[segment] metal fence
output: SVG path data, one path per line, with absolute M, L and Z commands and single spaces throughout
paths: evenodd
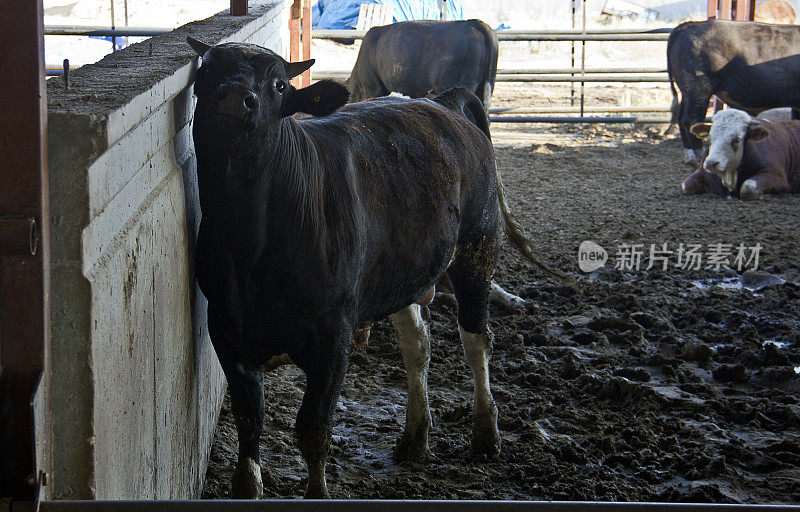
M 572 42 L 572 66 L 568 68 L 527 69 L 498 69 L 496 82 L 539 83 L 572 83 L 572 106 L 576 102 L 574 85 L 580 85 L 579 109 L 553 110 L 547 113 L 575 113 L 579 116 L 564 117 L 492 115 L 490 119 L 494 122 L 520 123 L 524 122 L 583 123 L 640 123 L 645 124 L 669 122 L 669 118 L 664 116 L 649 117 L 633 116 L 586 116 L 587 113 L 628 113 L 653 112 L 665 114 L 670 111 L 668 106 L 639 111 L 637 107 L 616 106 L 612 107 L 585 107 L 585 83 L 665 83 L 669 81 L 665 67 L 585 68 L 585 42 L 590 41 L 623 42 L 650 41 L 667 41 L 672 27 L 653 29 L 601 29 L 525 30 L 496 30 L 499 41 L 551 41 Z M 117 28 L 98 26 L 46 26 L 44 35 L 123 36 L 152 36 L 167 32 L 171 29 L 152 27 L 133 27 Z M 311 36 L 316 39 L 341 40 L 351 41 L 363 39 L 367 31 L 359 30 L 314 30 Z M 320 70 L 314 72 L 314 77 L 344 80 L 349 77 L 350 70 Z M 580 68 L 575 65 L 574 46 L 580 42 L 583 48 Z M 46 72 L 48 76 L 58 76 L 64 73 L 62 66 L 48 65 Z M 491 109 L 489 114 L 507 114 L 511 112 Z M 526 112 L 517 110 L 515 113 L 545 113 L 545 110 Z
M 631 114 L 648 112 L 665 114 L 669 112 L 669 106 L 659 107 L 639 107 L 629 106 L 585 107 L 585 83 L 665 83 L 669 81 L 665 67 L 585 68 L 585 45 L 579 67 L 574 66 L 574 50 L 572 56 L 572 67 L 545 69 L 501 69 L 497 71 L 496 82 L 549 83 L 561 83 L 580 84 L 580 107 L 554 107 L 550 110 L 533 107 L 516 107 L 512 109 L 490 109 L 490 114 L 575 113 L 579 116 L 526 116 L 492 115 L 489 119 L 493 122 L 518 123 L 624 123 L 647 124 L 669 123 L 670 119 L 666 116 L 586 116 L 587 113 L 627 113 Z M 588 41 L 625 42 L 638 41 L 667 41 L 672 28 L 665 27 L 657 29 L 541 30 L 496 30 L 499 41 L 563 41 L 584 44 Z M 317 30 L 312 33 L 312 38 L 336 40 L 357 40 L 363 38 L 367 31 L 347 30 Z M 315 78 L 347 79 L 350 70 L 321 70 L 314 73 Z M 574 88 L 572 94 L 574 100 Z

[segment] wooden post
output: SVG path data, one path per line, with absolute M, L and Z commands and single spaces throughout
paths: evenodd
M 289 30 L 290 34 L 289 49 L 289 62 L 295 62 L 300 60 L 301 48 L 301 37 L 300 33 L 301 29 L 302 0 L 294 0 L 290 9 Z M 296 77 L 290 81 L 294 87 L 299 88 L 302 78 Z
M 311 0 L 303 0 L 302 17 L 301 23 L 302 33 L 302 51 L 303 49 L 301 60 L 307 60 L 311 58 L 312 25 L 311 4 Z M 309 86 L 311 83 L 311 69 L 309 69 L 301 75 L 301 83 L 303 87 Z
M 736 0 L 736 8 L 735 19 L 738 21 L 754 21 L 755 7 L 755 0 Z
M 9 497 L 19 500 L 36 500 L 40 481 L 36 471 L 33 399 L 43 367 L 50 328 L 49 179 L 47 163 L 47 109 L 44 60 L 42 0 L 6 0 L 3 4 L 3 15 L 0 19 L 0 34 L 3 50 L 0 54 L 0 78 L 4 86 L 0 98 L 0 132 L 4 141 L 0 146 L 0 338 L 0 408 L 4 411 L 0 416 L 0 498 Z M 49 444 L 45 438 L 40 443 Z
M 312 23 L 311 14 L 311 0 L 294 0 L 291 7 L 289 23 L 290 39 L 290 50 L 289 60 L 293 62 L 307 60 L 311 58 Z M 311 70 L 308 70 L 301 75 L 291 80 L 292 85 L 297 88 L 308 86 L 311 82 Z
M 236 16 L 242 16 L 248 14 L 248 4 L 247 0 L 230 0 L 230 14 Z
M 719 12 L 719 0 L 708 0 L 708 6 L 707 13 L 708 19 L 717 19 Z

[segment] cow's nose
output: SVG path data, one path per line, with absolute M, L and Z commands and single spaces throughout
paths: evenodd
M 256 94 L 244 85 L 236 83 L 221 84 L 215 91 L 215 96 L 218 111 L 230 115 L 242 116 L 253 112 L 258 109 L 259 103 L 259 99 Z
M 713 171 L 717 169 L 719 164 L 719 161 L 715 160 L 706 159 L 705 164 L 705 168 L 709 171 Z

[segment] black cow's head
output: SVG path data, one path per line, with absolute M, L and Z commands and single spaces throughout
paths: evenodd
M 273 51 L 253 44 L 241 43 L 226 43 L 213 46 L 188 36 L 187 42 L 203 59 L 196 78 L 194 90 L 198 98 L 198 109 L 219 122 L 242 127 L 248 131 L 298 112 L 320 115 L 329 114 L 347 102 L 349 91 L 342 85 L 333 81 L 323 80 L 303 89 L 296 89 L 289 83 L 290 79 L 301 74 L 314 63 L 314 59 L 301 62 L 289 63 Z

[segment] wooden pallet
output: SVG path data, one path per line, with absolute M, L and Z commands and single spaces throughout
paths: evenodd
M 360 6 L 356 30 L 368 30 L 375 26 L 380 26 L 389 24 L 393 22 L 393 13 L 392 6 L 388 5 L 367 3 L 362 3 Z

